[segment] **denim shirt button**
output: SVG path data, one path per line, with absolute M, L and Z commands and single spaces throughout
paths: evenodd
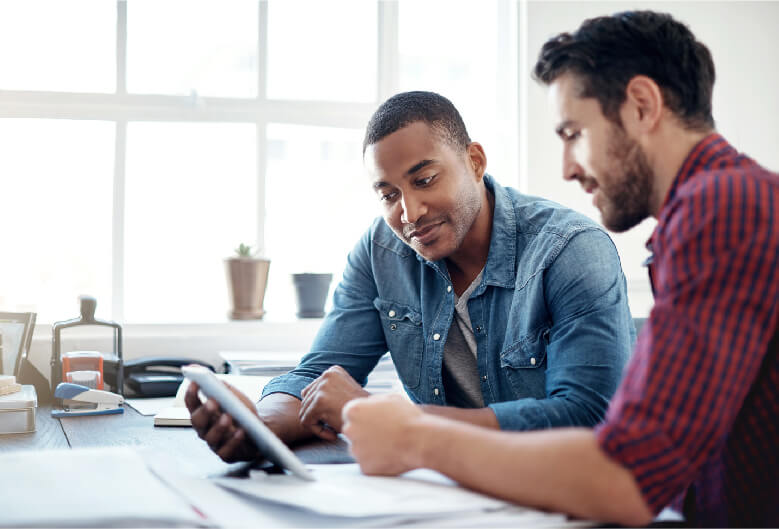
M 394 331 L 395 330 L 397 329 L 397 325 L 393 323 L 393 324 L 390 325 L 390 329 Z
M 477 333 L 481 333 L 482 329 L 482 327 L 481 326 L 477 326 L 476 325 L 475 330 Z
M 433 336 L 433 340 L 436 341 L 440 340 L 440 336 L 441 337 L 439 333 L 435 333 Z
M 439 390 L 438 388 L 434 388 L 433 393 L 434 391 L 434 395 L 438 396 L 439 394 Z
M 388 316 L 391 318 L 396 316 L 396 312 L 394 310 L 390 310 L 388 313 Z
M 481 378 L 485 381 L 487 381 L 487 375 L 485 375 Z
M 535 366 L 536 364 L 536 359 L 535 357 L 531 357 L 530 360 L 531 365 Z
M 448 285 L 446 289 L 447 292 L 451 292 L 452 290 L 452 286 L 450 285 Z

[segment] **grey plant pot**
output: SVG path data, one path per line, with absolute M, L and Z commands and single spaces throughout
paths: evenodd
M 299 274 L 292 274 L 293 282 L 295 286 L 298 310 L 297 316 L 301 318 L 319 318 L 325 316 L 324 307 L 332 278 L 332 273 L 301 273 Z
M 261 319 L 264 315 L 263 302 L 267 283 L 270 261 L 265 259 L 249 258 L 231 258 L 225 260 L 229 291 L 232 304 L 232 309 L 229 314 L 229 318 L 238 320 Z

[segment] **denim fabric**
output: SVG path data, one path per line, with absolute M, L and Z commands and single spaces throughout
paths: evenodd
M 592 426 L 600 421 L 619 382 L 636 336 L 627 301 L 626 285 L 615 246 L 602 228 L 584 216 L 552 202 L 518 193 L 485 176 L 485 183 L 495 196 L 493 227 L 488 258 L 482 280 L 469 299 L 468 307 L 478 347 L 477 363 L 484 401 L 495 413 L 502 429 L 523 430 L 576 425 Z M 442 379 L 442 354 L 454 313 L 454 294 L 445 261 L 428 262 L 396 237 L 381 217 L 374 222 L 349 255 L 343 277 L 334 294 L 332 311 L 327 315 L 310 350 L 295 370 L 272 380 L 262 393 L 284 392 L 299 397 L 302 389 L 331 365 L 341 365 L 362 385 L 382 355 L 389 351 L 405 389 L 414 402 L 447 405 Z

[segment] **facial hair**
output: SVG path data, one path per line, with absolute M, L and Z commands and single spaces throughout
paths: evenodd
M 622 128 L 615 126 L 606 153 L 612 162 L 610 169 L 599 178 L 599 188 L 602 200 L 597 205 L 601 212 L 603 225 L 615 232 L 623 232 L 637 225 L 650 215 L 650 202 L 652 194 L 653 172 L 644 152 L 636 141 L 629 138 Z

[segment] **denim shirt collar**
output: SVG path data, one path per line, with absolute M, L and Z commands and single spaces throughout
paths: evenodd
M 495 200 L 493 212 L 492 231 L 488 256 L 483 275 L 482 282 L 471 295 L 478 296 L 490 285 L 507 288 L 513 288 L 515 283 L 516 265 L 516 216 L 513 203 L 506 190 L 489 175 L 485 173 L 484 182 L 487 188 L 493 195 Z M 416 254 L 417 259 L 432 267 L 444 278 L 449 279 L 448 270 L 444 259 L 433 262 L 428 261 L 418 254 Z

